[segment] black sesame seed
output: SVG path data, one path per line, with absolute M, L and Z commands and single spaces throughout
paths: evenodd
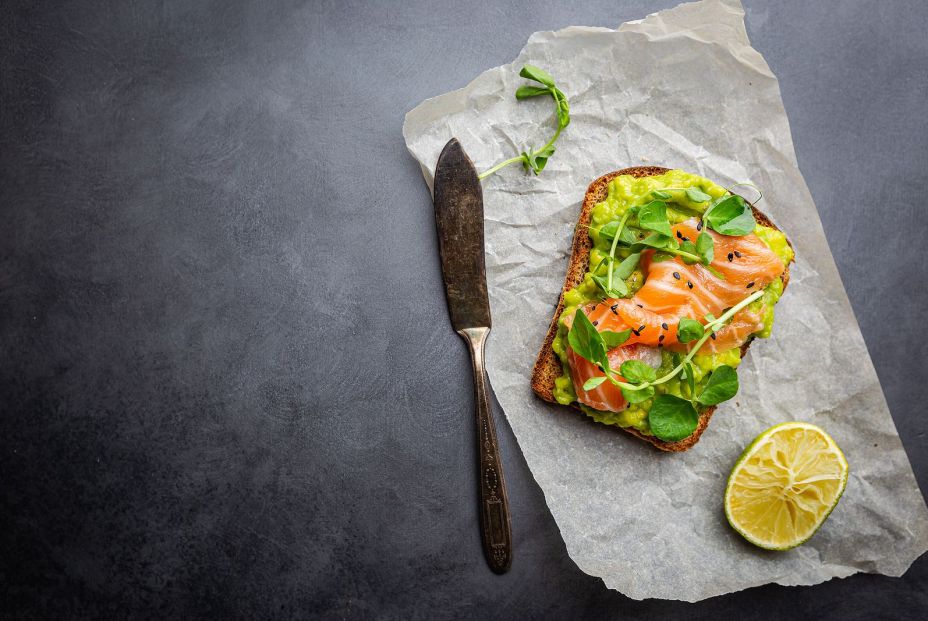
M 597 321 L 599 320 L 594 320 L 592 323 L 593 326 L 597 326 L 599 322 Z
M 595 312 L 596 308 L 597 308 L 597 304 L 593 304 L 593 306 L 591 308 L 591 312 Z
M 685 242 L 689 242 L 690 241 L 688 237 L 686 236 L 684 236 L 680 238 Z
M 686 283 L 689 289 L 693 289 L 693 285 L 690 281 L 686 281 L 688 282 Z
M 727 258 L 730 263 L 733 259 L 733 253 L 728 253 Z
M 716 340 L 716 333 L 712 332 L 710 336 L 713 340 Z
M 642 325 L 638 327 L 638 331 L 639 333 L 644 331 L 646 327 L 645 325 Z
M 676 234 L 677 237 L 682 240 L 683 238 L 683 236 L 681 232 L 679 231 L 677 231 Z
M 640 334 L 637 330 L 633 329 L 631 329 L 632 333 L 636 334 L 634 335 L 636 336 L 640 336 Z
M 755 283 L 753 281 L 749 283 L 748 283 L 746 287 L 748 289 L 753 287 Z
M 639 304 L 635 304 L 640 308 L 643 308 L 643 305 Z
M 662 329 L 667 330 L 669 329 L 669 327 L 667 323 L 662 323 L 661 325 Z
M 702 223 L 702 221 L 701 221 L 697 223 L 696 229 L 697 231 L 701 231 L 703 226 Z
M 734 254 L 736 257 L 741 258 L 742 256 L 742 255 L 739 251 L 735 251 Z
M 615 314 L 617 314 L 617 304 L 615 304 L 610 307 L 611 311 Z
M 665 336 L 663 334 L 659 336 L 658 341 L 661 342 L 664 340 Z
M 680 274 L 677 272 L 673 272 L 673 274 L 672 274 L 675 279 L 680 280 L 681 278 Z

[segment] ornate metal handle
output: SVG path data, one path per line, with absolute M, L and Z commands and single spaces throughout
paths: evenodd
M 492 571 L 502 574 L 510 569 L 512 557 L 511 524 L 507 492 L 497 442 L 495 427 L 489 403 L 484 358 L 484 346 L 490 327 L 461 329 L 457 332 L 467 341 L 472 357 L 475 386 L 476 418 L 478 430 L 478 468 L 481 533 L 486 560 Z

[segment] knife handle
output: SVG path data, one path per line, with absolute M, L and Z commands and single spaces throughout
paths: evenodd
M 475 385 L 475 393 L 478 451 L 478 476 L 481 534 L 486 561 L 493 572 L 501 575 L 510 569 L 512 557 L 511 524 L 507 491 L 498 447 L 495 427 L 489 402 L 484 357 L 484 347 L 490 327 L 464 328 L 458 332 L 467 342 L 471 355 Z

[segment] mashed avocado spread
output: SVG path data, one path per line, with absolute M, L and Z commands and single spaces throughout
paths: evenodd
M 631 207 L 648 202 L 650 193 L 655 190 L 666 190 L 672 197 L 668 200 L 667 215 L 671 223 L 678 223 L 702 214 L 706 207 L 687 199 L 685 188 L 696 188 L 715 199 L 727 194 L 727 190 L 702 177 L 679 170 L 672 170 L 658 176 L 638 178 L 626 175 L 614 178 L 609 184 L 607 198 L 593 207 L 590 224 L 590 234 L 593 244 L 590 254 L 590 267 L 599 266 L 597 274 L 602 276 L 607 268 L 601 264 L 609 252 L 610 242 L 600 237 L 599 229 L 606 224 L 619 219 Z M 579 306 L 601 299 L 601 291 L 592 278 L 594 272 L 586 272 L 582 284 L 564 293 L 564 309 L 559 319 L 559 328 L 552 345 L 561 362 L 563 374 L 555 380 L 554 395 L 558 402 L 566 405 L 576 401 L 576 395 L 570 375 L 567 357 L 567 328 L 564 324 L 564 318 L 572 317 Z M 648 414 L 652 399 L 632 405 L 620 412 L 599 411 L 582 404 L 581 408 L 589 416 L 601 423 L 634 428 L 649 435 Z M 737 367 L 740 362 L 740 347 L 709 355 L 697 355 L 693 357 L 697 392 L 703 387 L 711 371 L 722 365 Z M 774 316 L 774 306 L 783 292 L 783 282 L 778 277 L 765 288 L 763 297 L 755 301 L 749 308 L 763 311 L 764 328 L 753 335 L 762 338 L 770 337 Z M 755 233 L 786 265 L 793 259 L 793 252 L 784 235 L 775 229 L 757 225 Z M 669 394 L 689 398 L 689 387 L 678 376 L 671 380 L 655 387 L 656 395 Z M 631 295 L 644 284 L 644 273 L 638 268 L 625 280 Z M 662 350 L 662 364 L 657 373 L 661 377 L 673 368 L 673 354 Z M 629 249 L 622 249 L 617 254 L 623 258 L 629 254 Z

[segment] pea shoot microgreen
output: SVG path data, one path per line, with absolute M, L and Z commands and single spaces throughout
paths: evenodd
M 701 404 L 708 406 L 716 405 L 727 400 L 732 398 L 737 392 L 739 387 L 737 373 L 733 368 L 727 365 L 721 365 L 713 371 L 709 378 L 708 382 L 696 400 Z
M 712 237 L 708 235 L 702 246 L 702 250 L 689 240 L 679 240 L 669 235 L 658 232 L 653 232 L 641 239 L 636 240 L 630 247 L 635 251 L 651 248 L 658 250 L 662 253 L 679 256 L 688 264 L 700 263 L 706 265 L 710 263 L 714 254 Z
M 756 224 L 752 209 L 740 195 L 730 194 L 714 202 L 703 215 L 703 220 L 708 227 L 723 235 L 732 236 L 741 236 L 746 235 L 754 231 Z
M 638 216 L 638 223 L 641 228 L 649 230 L 666 237 L 672 237 L 673 235 L 667 215 L 665 202 L 655 200 L 644 205 L 639 209 Z
M 697 238 L 695 245 L 696 254 L 703 258 L 706 265 L 710 264 L 714 257 L 714 242 L 711 236 L 705 232 L 701 232 Z
M 625 360 L 620 367 L 620 373 L 628 382 L 635 383 L 640 383 L 652 381 L 656 380 L 656 371 L 649 365 L 639 360 Z
M 613 267 L 615 260 L 614 253 L 612 253 L 603 260 L 609 265 L 609 271 L 606 277 L 593 274 L 592 278 L 600 287 L 609 298 L 619 298 L 627 296 L 629 292 L 627 285 L 625 281 L 637 267 L 640 257 L 640 253 L 633 253 L 621 261 L 618 266 Z
M 684 439 L 693 433 L 698 425 L 699 414 L 690 401 L 670 394 L 662 394 L 655 399 L 650 408 L 648 418 L 652 433 L 662 441 L 675 442 Z
M 682 192 L 686 195 L 687 199 L 694 203 L 700 204 L 711 200 L 712 197 L 696 187 L 681 187 L 677 188 L 666 188 L 659 190 L 655 190 L 651 191 L 651 195 L 660 200 L 671 200 L 673 196 L 672 192 Z
M 709 206 L 701 217 L 708 227 L 723 235 L 734 236 L 746 235 L 753 232 L 756 222 L 750 207 L 741 196 L 731 193 L 731 189 L 737 187 L 751 187 L 758 192 L 758 201 L 763 198 L 763 193 L 756 185 L 749 183 L 737 183 L 725 189 L 730 193 L 715 200 L 697 187 L 681 188 L 666 188 L 659 190 L 654 190 L 650 193 L 654 198 L 667 201 L 672 199 L 674 191 L 682 191 L 691 202 L 700 204 L 710 202 Z
M 689 343 L 703 337 L 705 330 L 704 326 L 700 322 L 687 317 L 682 317 L 679 322 L 678 327 L 678 340 L 682 343 Z
M 554 145 L 561 133 L 570 124 L 569 103 L 567 97 L 556 85 L 552 76 L 540 68 L 530 65 L 524 65 L 520 72 L 520 76 L 540 84 L 542 86 L 528 85 L 521 85 L 515 93 L 516 99 L 520 101 L 538 96 L 551 95 L 556 105 L 557 128 L 554 134 L 546 144 L 537 150 L 529 147 L 517 156 L 503 161 L 495 165 L 478 176 L 481 180 L 511 164 L 522 162 L 526 172 L 532 171 L 536 176 L 544 169 L 548 160 L 555 152 Z

